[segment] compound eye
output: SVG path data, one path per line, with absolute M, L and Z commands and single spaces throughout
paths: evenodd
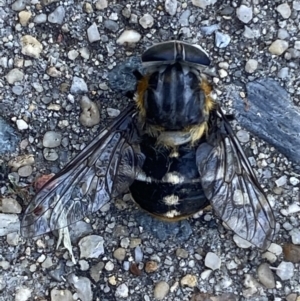
M 185 54 L 185 61 L 190 63 L 197 64 L 201 65 L 208 66 L 210 65 L 211 61 L 209 58 L 207 53 L 199 46 L 198 45 L 184 44 Z
M 142 62 L 147 62 L 170 61 L 174 61 L 176 56 L 174 41 L 169 41 L 171 42 L 165 42 L 157 44 L 149 48 L 143 53 L 142 58 Z
M 146 63 L 149 62 L 185 62 L 191 64 L 206 66 L 210 66 L 210 60 L 207 53 L 199 46 L 186 43 L 178 41 L 166 41 L 168 42 L 163 42 L 155 45 L 151 47 L 144 52 L 142 56 L 142 62 Z

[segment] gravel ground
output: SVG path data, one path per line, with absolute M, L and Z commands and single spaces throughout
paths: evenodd
M 298 166 L 276 150 L 233 121 L 234 127 L 274 209 L 280 228 L 274 242 L 268 251 L 260 252 L 256 247 L 250 247 L 223 228 L 210 211 L 165 230 L 162 225 L 140 212 L 127 195 L 86 219 L 70 227 L 75 263 L 71 259 L 68 252 L 61 247 L 56 249 L 57 235 L 51 233 L 38 238 L 25 240 L 19 235 L 19 220 L 21 213 L 34 193 L 34 179 L 43 174 L 55 173 L 90 141 L 92 137 L 126 106 L 128 99 L 109 87 L 108 74 L 114 67 L 132 56 L 138 56 L 151 44 L 181 36 L 183 40 L 199 44 L 208 51 L 212 60 L 212 81 L 222 106 L 232 112 L 233 101 L 231 91 L 238 92 L 247 106 L 246 84 L 255 80 L 272 78 L 289 93 L 290 100 L 282 99 L 296 108 L 299 104 L 300 1 L 254 0 L 250 1 L 208 0 L 178 1 L 114 1 L 100 0 L 94 1 L 18 0 L 14 2 L 0 0 L 0 145 L 0 192 L 1 196 L 0 231 L 0 300 L 10 301 L 43 300 L 102 300 L 198 300 L 283 300 L 300 301 L 300 280 L 299 181 Z M 287 115 L 286 127 L 290 121 Z

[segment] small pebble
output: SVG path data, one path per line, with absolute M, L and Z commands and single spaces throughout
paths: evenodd
M 74 50 L 70 50 L 67 55 L 70 60 L 74 60 L 79 56 L 79 52 L 73 49 Z
M 93 23 L 87 30 L 88 39 L 90 43 L 92 43 L 96 41 L 99 41 L 100 39 L 100 34 L 97 27 L 96 23 Z
M 279 276 L 282 281 L 287 280 L 293 277 L 294 273 L 294 264 L 290 262 L 286 262 L 284 261 L 280 263 L 277 268 L 276 271 L 277 276 Z
M 51 296 L 51 301 L 73 301 L 72 293 L 68 290 L 58 290 L 57 288 L 53 288 L 55 289 L 52 289 L 50 294 Z
M 218 1 L 216 0 L 192 0 L 192 4 L 197 7 L 201 7 L 199 8 L 205 9 L 207 6 L 215 4 Z
M 93 8 L 91 4 L 92 3 L 85 2 L 83 7 L 85 12 L 89 14 L 93 13 Z
M 145 29 L 150 28 L 153 26 L 154 22 L 154 18 L 148 13 L 144 14 L 139 20 L 139 24 Z
M 88 91 L 87 85 L 84 79 L 80 78 L 76 76 L 74 76 L 73 79 L 70 91 L 74 94 L 81 93 L 87 93 Z
M 125 258 L 126 254 L 126 250 L 123 248 L 119 248 L 115 250 L 113 254 L 114 258 L 115 258 L 120 261 L 123 261 Z
M 213 270 L 220 269 L 221 265 L 221 260 L 215 253 L 209 252 L 208 252 L 205 258 L 205 266 L 212 269 Z
M 273 253 L 277 256 L 281 255 L 283 250 L 281 246 L 277 244 L 273 243 L 271 243 L 270 247 L 269 245 L 268 251 Z
M 57 147 L 61 144 L 62 136 L 61 134 L 54 131 L 49 131 L 45 133 L 43 139 L 43 146 L 49 148 L 53 148 Z
M 32 170 L 33 172 L 32 166 L 28 165 L 24 166 L 23 166 L 19 168 L 18 173 L 20 177 L 28 177 L 32 174 Z
M 291 177 L 289 181 L 290 181 L 290 183 L 294 186 L 298 185 L 300 181 L 299 179 L 295 177 Z
M 117 32 L 119 30 L 119 26 L 118 23 L 112 20 L 105 20 L 104 23 L 105 28 L 106 28 L 112 32 Z
M 102 275 L 102 271 L 104 267 L 105 264 L 102 262 L 100 262 L 95 265 L 91 267 L 90 271 L 90 275 L 95 282 L 97 282 L 101 279 Z
M 111 117 L 116 117 L 120 114 L 120 110 L 112 108 L 107 108 L 107 112 L 110 118 Z
M 166 11 L 169 15 L 174 16 L 176 14 L 177 8 L 177 4 L 178 6 L 177 0 L 166 0 L 165 3 L 165 9 Z
M 53 12 L 48 15 L 48 22 L 55 24 L 63 24 L 63 23 L 65 16 L 65 8 L 62 6 L 58 6 Z
M 250 248 L 252 245 L 251 243 L 237 235 L 234 235 L 233 238 L 234 242 L 236 243 L 238 247 L 246 249 L 246 248 Z
M 29 11 L 21 11 L 21 13 L 20 11 L 18 15 L 19 17 L 19 21 L 22 26 L 24 26 L 28 25 L 28 23 L 32 15 L 33 14 Z
M 244 130 L 239 130 L 236 134 L 237 137 L 240 142 L 245 143 L 249 142 L 250 138 L 250 136 L 248 132 Z
M 141 36 L 137 31 L 133 30 L 124 30 L 120 36 L 117 40 L 117 44 L 121 45 L 130 44 L 134 44 L 140 41 L 141 37 Z
M 105 265 L 105 269 L 108 271 L 112 271 L 114 268 L 114 264 L 110 261 L 108 261 Z
M 29 128 L 28 124 L 22 119 L 18 119 L 16 122 L 17 128 L 20 130 L 25 130 Z
M 277 76 L 282 79 L 287 79 L 289 76 L 289 69 L 288 67 L 284 67 L 280 69 Z M 293 185 L 292 182 L 291 184 Z
M 204 270 L 201 274 L 201 276 L 200 276 L 202 280 L 208 279 L 212 272 L 212 270 L 210 269 L 206 270 Z
M 146 273 L 150 273 L 155 272 L 158 268 L 158 263 L 155 261 L 147 261 L 145 265 L 145 269 Z
M 277 39 L 277 40 L 272 43 L 268 49 L 271 54 L 278 55 L 278 56 L 284 53 L 288 48 L 288 42 L 284 40 Z
M 43 262 L 41 265 L 43 268 L 47 269 L 53 266 L 53 263 L 51 257 L 47 257 Z
M 154 298 L 158 300 L 163 300 L 167 295 L 169 291 L 169 287 L 168 283 L 164 281 L 159 281 L 161 282 L 156 283 L 154 290 Z
M 32 289 L 31 289 L 23 286 L 19 288 L 17 288 L 15 296 L 14 301 L 25 301 L 30 300 L 32 292 Z
M 277 187 L 279 187 L 284 186 L 287 182 L 287 176 L 284 175 L 275 181 Z
M 45 23 L 47 20 L 47 15 L 43 13 L 42 13 L 40 14 L 39 14 L 35 16 L 33 21 L 35 22 L 33 23 L 40 24 Z
M 269 264 L 265 263 L 264 263 L 259 266 L 257 271 L 258 277 L 260 281 L 266 288 L 270 289 L 275 288 L 275 281 L 274 276 L 270 268 Z
M 9 197 L 3 197 L 2 200 L 2 204 L 1 211 L 4 213 L 21 213 L 22 209 L 21 205 L 18 203 L 16 199 Z
M 208 26 L 204 26 L 200 28 L 200 29 L 204 35 L 210 35 L 212 34 L 219 29 L 219 24 L 215 24 Z
M 77 296 L 80 300 L 88 301 L 92 301 L 93 299 L 93 293 L 91 287 L 91 281 L 86 277 L 79 277 L 72 273 L 67 276 L 67 279 L 68 281 L 74 288 L 76 292 Z
M 188 258 L 188 253 L 185 249 L 179 248 L 176 250 L 176 255 L 177 257 L 185 259 Z
M 297 11 L 300 11 L 300 1 L 293 1 L 293 9 Z
M 289 5 L 287 4 L 289 3 L 282 3 L 284 4 L 280 4 L 276 9 L 284 19 L 288 19 L 291 15 L 291 9 Z
M 293 228 L 295 229 L 292 229 L 289 233 L 292 239 L 293 244 L 300 244 L 300 230 L 297 228 Z
M 198 281 L 196 276 L 194 275 L 188 274 L 184 276 L 180 281 L 181 286 L 187 286 L 192 288 L 197 286 L 197 281 Z
M 58 158 L 58 154 L 54 149 L 48 148 L 44 148 L 43 151 L 43 155 L 46 160 L 51 161 L 56 161 Z
M 16 82 L 18 82 L 22 81 L 24 77 L 24 73 L 20 70 L 16 68 L 15 68 L 11 70 L 10 70 L 5 77 L 8 83 L 12 85 Z
M 120 285 L 119 285 L 116 290 L 115 295 L 117 297 L 123 298 L 127 298 L 129 295 L 129 291 L 128 286 L 124 283 Z
M 80 101 L 80 106 L 82 110 L 82 112 L 79 119 L 81 124 L 84 126 L 89 127 L 99 124 L 100 120 L 100 113 L 98 108 L 97 105 L 86 96 L 83 96 L 81 100 Z
M 20 11 L 25 9 L 27 1 L 25 0 L 15 0 L 17 1 L 13 2 L 12 6 L 12 10 L 16 11 Z
M 21 38 L 22 54 L 26 55 L 30 57 L 36 58 L 36 59 L 40 57 L 40 53 L 42 52 L 43 48 L 42 44 L 34 37 L 33 37 L 29 35 L 26 35 Z
M 252 7 L 249 7 L 245 5 L 240 5 L 242 6 L 238 7 L 236 11 L 238 19 L 241 21 L 246 24 L 250 22 L 252 20 L 253 16 L 253 12 Z
M 245 67 L 245 71 L 249 73 L 251 73 L 255 72 L 258 66 L 258 61 L 254 59 L 249 59 L 246 64 Z
M 13 233 L 8 233 L 6 237 L 6 239 L 7 243 L 11 246 L 17 246 L 19 243 L 19 236 L 18 232 L 11 232 Z
M 135 262 L 138 263 L 142 261 L 143 259 L 143 254 L 142 250 L 140 246 L 137 246 L 135 249 L 134 253 L 135 255 Z
M 227 47 L 230 42 L 231 39 L 229 35 L 227 34 L 225 34 L 219 31 L 216 31 L 215 34 L 215 45 L 219 48 L 223 48 Z
M 104 249 L 103 244 L 104 242 L 103 237 L 96 235 L 88 235 L 90 236 L 86 236 L 80 240 L 78 245 L 80 249 L 80 258 L 97 258 L 101 255 L 104 254 Z
M 289 39 L 290 37 L 290 36 L 287 30 L 283 28 L 280 28 L 278 31 L 277 37 L 282 40 Z
M 95 4 L 96 5 L 96 9 L 99 10 L 103 10 L 108 7 L 108 1 L 106 0 L 97 0 Z

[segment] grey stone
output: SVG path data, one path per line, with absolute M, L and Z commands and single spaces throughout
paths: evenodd
M 165 3 L 165 9 L 168 14 L 172 16 L 174 16 L 176 14 L 177 8 L 177 0 L 166 0 Z
M 266 288 L 270 289 L 275 288 L 275 279 L 273 274 L 268 263 L 264 263 L 259 266 L 257 271 L 258 277 L 260 281 Z
M 252 20 L 253 16 L 253 12 L 252 7 L 249 7 L 245 5 L 241 5 L 241 6 L 237 8 L 237 16 L 239 20 L 246 24 L 250 22 Z
M 59 24 L 63 24 L 64 19 L 65 15 L 65 10 L 63 6 L 58 6 L 53 12 L 48 15 L 48 20 L 50 23 Z
M 27 2 L 26 0 L 19 0 L 15 1 L 12 5 L 12 9 L 15 11 L 21 11 L 25 9 Z
M 231 39 L 229 35 L 227 34 L 225 34 L 219 31 L 216 31 L 215 34 L 215 45 L 219 48 L 223 48 L 227 47 L 230 42 Z
M 117 32 L 119 30 L 119 26 L 118 23 L 112 20 L 105 20 L 104 22 L 104 26 L 109 30 L 113 32 Z
M 88 92 L 88 88 L 86 83 L 83 79 L 76 76 L 74 76 L 73 79 L 70 91 L 75 94 L 80 93 L 84 93 Z
M 83 238 L 79 241 L 80 254 L 80 258 L 97 258 L 104 253 L 104 249 L 103 244 L 104 242 L 103 237 L 96 235 L 90 235 Z
M 49 131 L 45 133 L 43 139 L 43 146 L 49 148 L 54 148 L 60 145 L 62 137 L 62 135 L 61 134 L 54 131 Z
M 100 39 L 100 34 L 97 27 L 96 23 L 93 23 L 87 30 L 88 39 L 90 43 L 92 43 L 96 41 L 99 41 Z
M 10 70 L 5 77 L 9 84 L 11 84 L 11 85 L 15 83 L 15 82 L 19 82 L 23 80 L 24 76 L 24 75 L 23 71 L 20 70 L 16 68 L 15 68 L 11 70 Z
M 276 271 L 277 276 L 279 276 L 281 280 L 288 280 L 293 277 L 294 273 L 294 264 L 290 262 L 284 262 L 284 261 L 280 263 L 277 268 Z
M 40 24 L 45 23 L 47 20 L 47 15 L 43 13 L 36 15 L 33 20 L 35 22 L 33 23 Z
M 283 154 L 296 163 L 300 163 L 300 155 L 299 151 L 300 147 L 300 140 L 299 136 L 300 130 L 300 110 L 292 104 L 286 91 L 274 79 L 266 78 L 251 82 L 246 85 L 247 91 L 247 95 L 250 108 L 249 110 L 245 110 L 243 101 L 242 101 L 237 93 L 233 93 L 233 102 L 236 114 L 235 116 L 239 123 L 250 132 L 274 146 Z M 281 113 L 285 111 L 285 115 Z
M 79 299 L 87 301 L 92 301 L 93 299 L 93 295 L 91 287 L 91 281 L 86 277 L 78 277 L 73 273 L 67 277 L 68 282 L 73 285 L 76 291 L 79 298 Z

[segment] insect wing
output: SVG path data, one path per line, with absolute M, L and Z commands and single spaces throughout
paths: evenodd
M 24 215 L 21 225 L 21 232 L 24 237 L 30 237 L 40 235 L 56 229 L 65 227 L 100 209 L 100 208 L 114 197 L 127 190 L 135 178 L 136 170 L 141 163 L 142 155 L 139 153 L 138 146 L 133 143 L 136 138 L 135 121 L 135 108 L 131 106 L 119 115 L 111 125 L 105 129 L 78 155 L 69 163 L 56 175 L 47 182 L 36 195 L 27 208 Z
M 231 230 L 241 237 L 262 249 L 267 249 L 271 242 L 275 232 L 275 220 L 272 209 L 262 189 L 259 184 L 246 156 L 245 155 L 226 118 L 220 109 L 217 109 L 217 118 L 220 125 L 213 131 L 214 138 L 208 137 L 208 141 L 212 141 L 200 145 L 197 150 L 196 158 L 199 172 L 202 179 L 202 185 L 206 196 L 209 200 L 215 212 Z

